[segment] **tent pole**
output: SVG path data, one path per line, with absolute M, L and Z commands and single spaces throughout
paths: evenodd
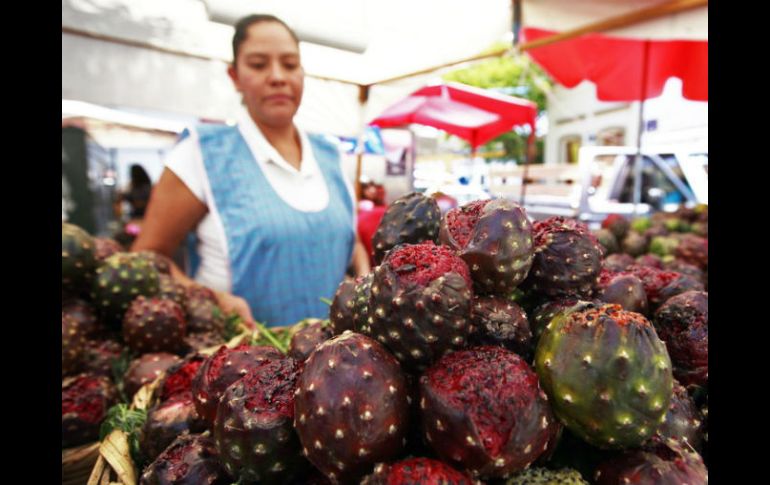
M 641 86 L 637 141 L 637 149 L 634 166 L 634 189 L 633 198 L 634 207 L 633 214 L 638 215 L 638 206 L 641 202 L 642 168 L 642 159 L 641 148 L 642 136 L 644 129 L 644 108 L 647 91 L 647 84 L 650 40 L 646 40 L 643 45 L 642 79 Z
M 366 85 L 359 85 L 360 125 L 361 129 L 356 148 L 356 166 L 354 191 L 355 189 L 356 202 L 360 201 L 362 196 L 360 179 L 361 177 L 363 156 L 365 149 L 365 134 L 366 130 L 365 117 L 366 106 L 368 101 L 369 91 L 370 86 Z

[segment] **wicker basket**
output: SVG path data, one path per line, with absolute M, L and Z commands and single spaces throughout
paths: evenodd
M 62 485 L 82 485 L 86 483 L 99 456 L 99 442 L 95 442 L 88 444 L 62 450 Z
M 89 469 L 90 475 L 86 472 L 83 479 L 76 482 L 63 482 L 63 484 L 82 485 L 138 485 L 139 475 L 130 453 L 130 448 L 127 434 L 121 430 L 113 430 L 102 442 L 91 445 L 93 455 Z M 163 378 L 163 374 L 153 382 L 145 385 L 135 394 L 131 405 L 131 409 L 149 409 L 156 403 L 157 399 L 155 392 Z M 246 338 L 251 336 L 252 332 L 245 332 L 238 335 L 225 344 L 229 347 L 235 347 Z M 204 355 L 211 355 L 222 346 L 218 345 L 198 352 Z

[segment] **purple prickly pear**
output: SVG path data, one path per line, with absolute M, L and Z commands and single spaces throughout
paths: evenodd
M 331 305 L 329 315 L 330 325 L 330 329 L 334 335 L 339 335 L 345 330 L 355 330 L 353 311 L 355 303 L 355 294 L 357 280 L 344 280 L 338 287 Z
M 78 296 L 88 289 L 93 279 L 97 264 L 94 241 L 91 235 L 79 227 L 72 224 L 62 223 L 62 292 L 72 296 Z
M 167 368 L 157 391 L 161 401 L 168 400 L 176 396 L 190 394 L 192 393 L 192 382 L 198 370 L 206 360 L 205 356 L 195 353 L 176 363 Z
M 621 240 L 621 248 L 622 252 L 628 254 L 633 257 L 639 257 L 647 251 L 648 241 L 646 237 L 634 231 L 629 231 L 625 237 Z
M 551 440 L 558 431 L 559 425 L 551 410 L 546 396 L 539 386 L 537 375 L 521 357 L 501 347 L 483 346 L 450 353 L 441 358 L 420 379 L 420 404 L 425 439 L 442 459 L 483 478 L 503 477 L 525 469 L 547 450 Z
M 136 253 L 116 253 L 104 260 L 96 271 L 96 276 L 92 285 L 91 300 L 105 321 L 117 328 L 123 320 L 125 314 L 133 300 L 140 296 L 151 297 L 156 295 L 159 290 L 159 274 L 156 268 L 144 257 Z
M 389 250 L 401 244 L 417 244 L 428 241 L 438 242 L 439 228 L 441 220 L 441 214 L 436 200 L 416 192 L 402 196 L 391 203 L 384 214 L 372 239 L 375 264 L 380 264 Z
M 636 264 L 655 268 L 659 269 L 663 269 L 664 265 L 662 259 L 658 256 L 654 254 L 645 254 L 636 258 Z
M 676 295 L 689 290 L 703 290 L 702 285 L 693 279 L 675 272 L 662 270 L 645 266 L 635 265 L 631 265 L 624 272 L 635 276 L 639 278 L 644 286 L 648 301 L 649 311 L 653 312 L 668 299 Z
M 691 446 L 697 450 L 701 449 L 703 442 L 703 417 L 685 388 L 675 380 L 671 403 L 664 422 L 658 429 L 653 439 L 659 441 L 669 439 L 674 439 L 680 441 L 686 441 Z
M 595 478 L 597 485 L 623 485 L 627 484 L 636 485 L 708 485 L 708 472 L 700 456 L 686 446 L 682 446 L 673 440 L 669 440 L 664 443 L 660 443 L 650 449 L 642 449 L 629 451 L 600 465 L 596 471 Z
M 168 352 L 177 353 L 181 351 L 184 345 L 183 341 L 186 331 L 186 322 L 182 308 L 174 301 L 161 298 L 147 298 L 140 296 L 133 301 L 124 316 L 122 330 L 124 340 L 131 349 L 139 354 L 154 352 Z
M 178 304 L 184 310 L 185 307 L 187 294 L 185 286 L 180 283 L 169 275 L 163 274 L 159 274 L 159 291 L 157 296 L 160 298 L 171 300 Z M 185 313 L 185 319 L 186 317 L 186 311 Z
M 532 226 L 528 219 L 524 210 L 517 204 L 505 199 L 475 201 L 447 212 L 442 220 L 440 238 L 441 243 L 451 247 L 467 263 L 476 291 L 480 293 L 507 297 L 527 276 L 533 263 L 533 245 Z
M 173 365 L 182 361 L 177 355 L 162 353 L 151 353 L 145 354 L 134 360 L 130 363 L 123 378 L 123 384 L 126 395 L 130 398 L 134 396 L 139 389 L 145 385 L 153 382 L 158 378 L 169 368 Z
M 708 293 L 701 291 L 689 291 L 671 298 L 656 311 L 654 318 L 654 322 L 661 338 L 665 341 L 674 366 L 674 374 L 679 381 L 686 386 L 693 385 L 705 386 L 708 382 Z
M 142 451 L 149 461 L 153 461 L 181 434 L 186 431 L 193 433 L 201 433 L 206 431 L 206 422 L 200 418 L 195 410 L 191 392 L 176 395 L 169 399 L 159 403 L 148 411 L 147 418 L 140 434 L 139 442 Z
M 437 246 L 430 242 L 421 244 L 400 246 L 390 251 L 384 262 L 375 270 L 369 303 L 371 336 L 389 348 L 403 365 L 417 370 L 424 369 L 446 351 L 464 347 L 471 330 L 470 320 L 472 297 L 472 284 L 466 263 L 445 246 Z
M 594 236 L 598 241 L 602 247 L 603 251 L 603 254 L 608 255 L 618 253 L 620 250 L 620 245 L 616 237 L 610 230 L 606 229 L 599 229 L 592 232 Z
M 361 334 L 347 331 L 322 344 L 310 355 L 300 376 L 295 401 L 295 426 L 306 456 L 332 483 L 354 483 L 372 470 L 375 463 L 389 461 L 397 457 L 403 448 L 408 425 L 407 385 L 397 360 L 378 342 Z
M 602 263 L 602 268 L 609 271 L 618 272 L 624 271 L 628 267 L 635 264 L 635 259 L 631 256 L 622 252 L 617 254 L 611 254 L 604 259 Z
M 227 342 L 221 333 L 213 331 L 208 331 L 206 332 L 202 332 L 190 333 L 183 338 L 183 352 L 188 355 L 208 349 L 217 348 Z
M 496 345 L 504 347 L 514 352 L 529 362 L 534 350 L 534 346 L 527 316 L 523 309 L 515 303 L 498 297 L 476 296 L 472 308 L 472 324 L 475 330 L 470 339 L 472 345 Z
M 281 484 L 301 474 L 309 463 L 302 457 L 299 440 L 293 427 L 295 392 L 302 364 L 289 357 L 281 359 L 264 361 L 243 377 L 229 386 L 220 398 L 213 431 L 222 464 L 230 476 L 241 483 Z
M 371 287 L 374 276 L 374 271 L 356 279 L 356 283 L 353 300 L 354 305 L 352 311 L 354 327 L 354 332 L 370 335 L 370 323 L 369 304 L 371 293 Z
M 81 374 L 65 379 L 62 383 L 62 448 L 78 446 L 98 439 L 100 425 L 106 416 L 108 409 L 117 401 L 117 393 L 112 383 L 105 377 L 86 374 Z
M 678 259 L 672 259 L 674 260 L 664 261 L 664 269 L 682 274 L 690 277 L 704 285 L 706 284 L 706 273 L 695 265 L 690 264 Z
M 87 342 L 84 354 L 84 361 L 83 365 L 84 371 L 93 374 L 101 375 L 112 379 L 114 377 L 113 370 L 113 364 L 120 359 L 122 355 L 126 352 L 126 347 L 116 340 L 109 339 L 100 341 L 92 340 Z
M 685 234 L 680 238 L 679 243 L 674 253 L 677 258 L 694 265 L 703 270 L 707 270 L 708 266 L 708 239 L 691 234 Z
M 595 288 L 601 267 L 602 250 L 598 242 L 585 225 L 577 221 L 561 217 L 553 217 L 534 223 L 533 228 L 535 250 L 535 255 L 531 270 L 524 286 L 530 288 L 540 294 L 548 297 L 575 296 L 583 298 L 589 297 Z
M 187 315 L 187 328 L 190 333 L 209 332 L 216 332 L 224 335 L 225 321 L 225 317 L 224 313 L 219 306 L 215 293 L 209 288 L 199 285 L 193 285 L 186 288 L 186 298 L 185 311 Z
M 581 300 L 573 297 L 571 298 L 562 298 L 545 302 L 534 309 L 530 322 L 535 342 L 539 341 L 540 337 L 548 324 L 555 318 L 566 314 L 575 311 L 583 310 L 589 308 L 594 308 L 602 304 L 597 301 Z
M 174 440 L 143 472 L 138 485 L 230 485 L 231 481 L 220 464 L 217 450 L 213 438 L 205 435 L 183 433 Z
M 536 367 L 542 385 L 549 397 L 555 413 L 566 426 L 587 442 L 597 447 L 609 449 L 638 446 L 653 435 L 664 419 L 670 404 L 673 382 L 671 362 L 664 343 L 659 339 L 652 325 L 642 314 L 624 311 L 620 305 L 609 304 L 598 307 L 570 313 L 562 317 L 551 320 L 539 340 L 535 360 Z
M 302 323 L 305 325 L 293 335 L 291 339 L 288 351 L 289 356 L 303 363 L 313 350 L 324 341 L 328 340 L 334 336 L 329 320 L 309 319 Z
M 86 337 L 90 339 L 98 339 L 104 337 L 106 333 L 106 329 L 97 317 L 96 313 L 89 303 L 79 299 L 74 299 L 66 301 L 62 305 L 62 312 L 76 319 L 79 323 L 79 327 Z
M 648 312 L 648 306 L 647 297 L 641 280 L 635 276 L 630 274 L 626 274 L 612 273 L 606 270 L 602 270 L 600 274 L 597 291 L 595 297 L 602 302 L 619 304 L 625 310 L 646 315 Z
M 506 481 L 505 485 L 589 485 L 589 482 L 585 481 L 582 476 L 577 470 L 566 468 L 557 470 L 553 470 L 545 468 L 529 468 Z
M 479 483 L 465 473 L 461 472 L 438 460 L 427 458 L 409 458 L 390 464 L 379 463 L 372 474 L 364 478 L 361 485 L 474 485 Z
M 230 385 L 244 376 L 252 369 L 261 366 L 265 361 L 286 358 L 276 347 L 262 346 L 251 346 L 247 344 L 242 344 L 232 349 L 223 346 L 207 359 L 196 372 L 192 382 L 192 390 L 196 408 L 199 414 L 213 427 L 220 397 Z
M 113 239 L 108 238 L 94 237 L 95 253 L 96 260 L 100 262 L 112 255 L 119 252 L 125 252 L 126 250 L 122 245 Z
M 62 338 L 61 342 L 62 372 L 62 377 L 75 374 L 80 371 L 83 363 L 83 358 L 87 343 L 86 336 L 79 322 L 72 316 L 62 312 Z
M 602 222 L 601 227 L 611 232 L 616 238 L 621 239 L 625 237 L 630 228 L 630 223 L 628 219 L 618 214 L 609 214 Z

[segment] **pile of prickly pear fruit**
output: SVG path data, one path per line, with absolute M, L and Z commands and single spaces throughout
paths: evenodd
M 389 207 L 379 233 L 378 265 L 370 274 L 342 282 L 330 305 L 328 320 L 306 319 L 276 338 L 221 348 L 210 356 L 195 354 L 169 365 L 156 393 L 158 399 L 139 436 L 147 455 L 139 470 L 140 483 L 433 484 L 601 484 L 708 483 L 706 434 L 708 373 L 707 245 L 685 237 L 667 254 L 649 253 L 650 240 L 686 229 L 707 230 L 707 212 L 683 210 L 678 223 L 658 215 L 645 222 L 610 217 L 601 235 L 577 221 L 559 217 L 533 222 L 519 205 L 507 200 L 476 201 L 448 212 L 436 222 L 436 201 L 420 194 L 410 194 Z M 632 253 L 617 250 L 637 244 Z
M 114 240 L 94 237 L 75 225 L 62 222 L 62 446 L 70 448 L 98 440 L 100 427 L 107 417 L 110 406 L 129 402 L 140 387 L 157 379 L 171 366 L 202 349 L 222 344 L 228 336 L 224 317 L 211 290 L 203 287 L 187 289 L 171 277 L 168 260 L 164 257 L 150 252 L 130 253 Z

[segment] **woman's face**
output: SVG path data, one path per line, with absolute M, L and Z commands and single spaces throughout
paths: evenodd
M 299 47 L 285 27 L 275 22 L 260 22 L 249 26 L 246 37 L 239 47 L 235 67 L 229 67 L 228 72 L 236 88 L 242 95 L 244 103 L 253 119 L 259 124 L 275 127 L 282 127 L 290 124 L 299 106 L 302 97 L 304 81 L 304 72 L 300 63 Z

